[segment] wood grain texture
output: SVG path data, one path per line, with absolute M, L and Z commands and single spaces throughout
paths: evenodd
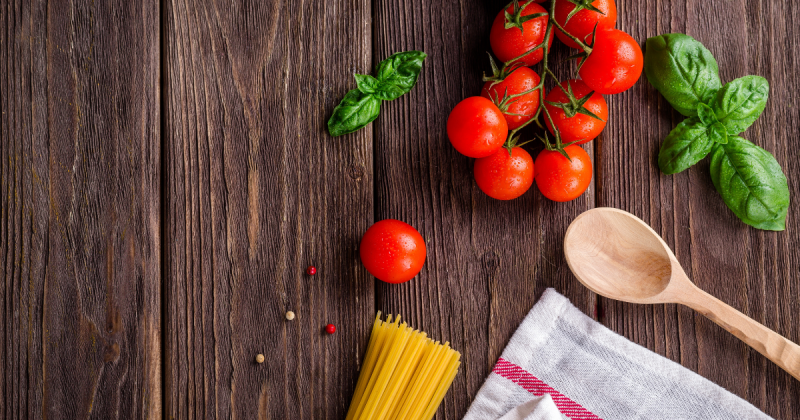
M 403 285 L 377 284 L 376 289 L 376 307 L 386 312 L 403 314 L 415 327 L 421 328 L 437 339 L 447 340 L 463 354 L 462 368 L 441 406 L 438 418 L 457 419 L 462 417 L 514 331 L 546 287 L 553 287 L 565 294 L 580 308 L 591 315 L 594 309 L 593 295 L 573 279 L 563 259 L 562 240 L 569 222 L 580 213 L 594 205 L 593 190 L 572 203 L 557 204 L 543 198 L 534 187 L 522 197 L 507 203 L 488 198 L 475 184 L 472 172 L 473 160 L 460 155 L 448 142 L 445 125 L 450 111 L 462 99 L 480 94 L 482 72 L 489 69 L 487 55 L 490 24 L 505 3 L 469 0 L 447 6 L 426 2 L 377 0 L 375 4 L 373 65 L 394 52 L 417 49 L 428 54 L 417 86 L 406 96 L 384 105 L 381 116 L 375 123 L 375 220 L 394 218 L 409 223 L 420 231 L 428 247 L 427 261 L 418 277 Z M 569 54 L 565 46 L 558 46 L 552 55 L 556 64 Z M 570 74 L 570 63 L 554 65 L 562 78 Z M 532 148 L 534 158 L 540 148 Z
M 596 146 L 598 161 L 597 205 L 623 208 L 641 217 L 665 238 L 692 280 L 701 288 L 791 340 L 800 342 L 800 309 L 798 275 L 798 203 L 793 199 L 786 232 L 763 232 L 743 225 L 726 207 L 712 185 L 707 160 L 681 174 L 670 176 L 660 174 L 655 161 L 663 138 L 683 118 L 643 79 L 633 89 L 609 101 L 611 118 L 603 141 Z M 763 116 L 742 136 L 773 153 L 788 175 L 790 191 L 795 198 L 798 194 L 796 152 L 792 144 L 799 134 L 796 68 L 799 60 L 794 54 L 786 54 L 786 46 L 798 43 L 800 35 L 795 22 L 800 13 L 797 3 L 774 1 L 645 2 L 618 0 L 619 27 L 643 42 L 648 37 L 671 32 L 685 32 L 705 44 L 717 58 L 723 83 L 752 73 L 770 80 L 770 98 Z M 673 305 L 641 306 L 602 300 L 605 323 L 617 332 L 693 370 L 742 397 L 775 418 L 787 419 L 800 417 L 800 383 L 718 326 L 687 308 Z
M 0 0 L 0 302 L 0 418 L 218 418 L 342 418 L 349 404 L 375 310 L 401 314 L 434 337 L 451 341 L 464 355 L 463 366 L 437 417 L 457 420 L 465 412 L 515 328 L 546 287 L 553 287 L 617 332 L 711 379 L 778 419 L 800 418 L 800 383 L 705 318 L 676 305 L 638 306 L 597 299 L 572 277 L 563 259 L 562 240 L 568 223 L 584 210 L 597 206 L 613 206 L 636 213 L 665 238 L 692 279 L 705 290 L 791 340 L 800 342 L 800 226 L 797 199 L 791 203 L 787 232 L 769 233 L 746 227 L 721 203 L 709 178 L 707 161 L 677 176 L 660 175 L 655 162 L 662 139 L 682 118 L 644 79 L 626 93 L 607 97 L 611 121 L 602 136 L 586 147 L 595 162 L 595 183 L 587 194 L 569 204 L 550 203 L 534 189 L 515 201 L 499 202 L 486 197 L 473 183 L 472 161 L 455 152 L 444 133 L 448 113 L 459 100 L 479 93 L 490 24 L 506 1 L 425 2 L 406 0 L 196 1 Z M 768 78 L 772 96 L 763 115 L 743 136 L 774 153 L 787 174 L 792 195 L 800 193 L 800 166 L 794 144 L 800 132 L 797 72 L 800 60 L 791 47 L 800 44 L 800 4 L 778 0 L 617 0 L 620 27 L 638 40 L 668 32 L 685 32 L 700 39 L 716 55 L 724 82 L 752 73 Z M 429 53 L 417 86 L 407 96 L 384 104 L 381 118 L 362 131 L 333 140 L 324 132 L 333 106 L 354 86 L 353 72 L 366 73 L 390 53 L 416 48 Z M 358 261 L 358 240 L 374 219 L 397 218 L 416 226 L 428 243 L 428 259 L 421 275 L 405 285 L 389 286 L 371 279 Z M 553 59 L 559 63 L 569 52 L 555 40 Z M 559 77 L 569 76 L 572 63 L 555 64 Z M 333 337 L 322 334 L 327 322 L 339 327 Z M 317 277 L 302 274 L 310 263 L 318 267 Z M 298 314 L 292 323 L 283 319 L 287 309 Z M 263 365 L 254 362 L 257 353 L 267 355 Z
M 0 3 L 0 62 L 1 130 L 0 139 L 0 201 L 1 205 L 0 250 L 2 318 L 0 325 L 0 419 L 155 418 L 161 417 L 159 238 L 159 78 L 158 8 L 152 2 L 122 1 L 4 1 Z
M 164 17 L 165 113 L 165 212 L 166 274 L 165 411 L 168 418 L 307 419 L 340 419 L 346 413 L 374 315 L 373 284 L 358 260 L 357 243 L 372 220 L 372 130 L 330 139 L 324 127 L 333 107 L 354 84 L 352 72 L 366 72 L 371 61 L 370 2 L 363 0 L 327 1 L 169 1 L 165 3 Z M 340 327 L 335 335 L 325 335 L 322 328 L 329 322 Z M 315 277 L 305 276 L 305 268 L 313 263 L 319 271 Z M 297 314 L 294 322 L 284 319 L 289 309 Z M 259 352 L 267 356 L 264 364 L 255 364 Z

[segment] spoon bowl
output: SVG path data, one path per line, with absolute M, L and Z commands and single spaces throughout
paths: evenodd
M 639 218 L 621 210 L 609 208 L 597 208 L 586 212 L 576 218 L 568 228 L 564 242 L 565 257 L 571 270 L 582 284 L 596 293 L 609 298 L 634 303 L 679 303 L 688 306 L 702 314 L 733 334 L 771 360 L 794 377 L 800 380 L 800 346 L 780 335 L 698 288 L 691 282 L 668 246 L 658 234 Z
M 636 303 L 657 303 L 659 295 L 666 290 L 670 283 L 673 269 L 681 270 L 679 265 L 673 264 L 676 259 L 669 248 L 658 235 L 644 222 L 628 213 L 617 209 L 609 208 L 599 208 L 585 212 L 574 220 L 567 231 L 564 242 L 565 255 L 570 268 L 581 283 L 594 292 L 613 299 Z

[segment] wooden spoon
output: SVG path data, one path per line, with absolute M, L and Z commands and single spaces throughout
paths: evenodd
M 679 303 L 688 306 L 704 315 L 771 360 L 794 377 L 800 381 L 800 346 L 769 329 L 695 286 L 687 276 L 674 255 L 662 238 L 645 223 L 632 214 L 614 208 L 597 208 L 583 213 L 572 222 L 567 231 L 564 243 L 566 259 L 570 268 L 581 283 L 594 292 L 612 299 L 643 304 Z

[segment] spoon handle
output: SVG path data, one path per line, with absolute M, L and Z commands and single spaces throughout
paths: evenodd
M 800 346 L 745 315 L 711 295 L 696 287 L 695 293 L 688 293 L 681 297 L 682 303 L 692 308 L 705 316 L 740 339 L 776 364 L 797 379 L 800 380 Z

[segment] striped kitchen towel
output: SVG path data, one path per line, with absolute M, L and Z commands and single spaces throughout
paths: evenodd
M 747 402 L 691 371 L 618 335 L 585 315 L 555 290 L 548 289 L 520 325 L 473 402 L 464 420 L 493 420 L 628 419 L 704 419 L 766 419 L 770 418 Z

